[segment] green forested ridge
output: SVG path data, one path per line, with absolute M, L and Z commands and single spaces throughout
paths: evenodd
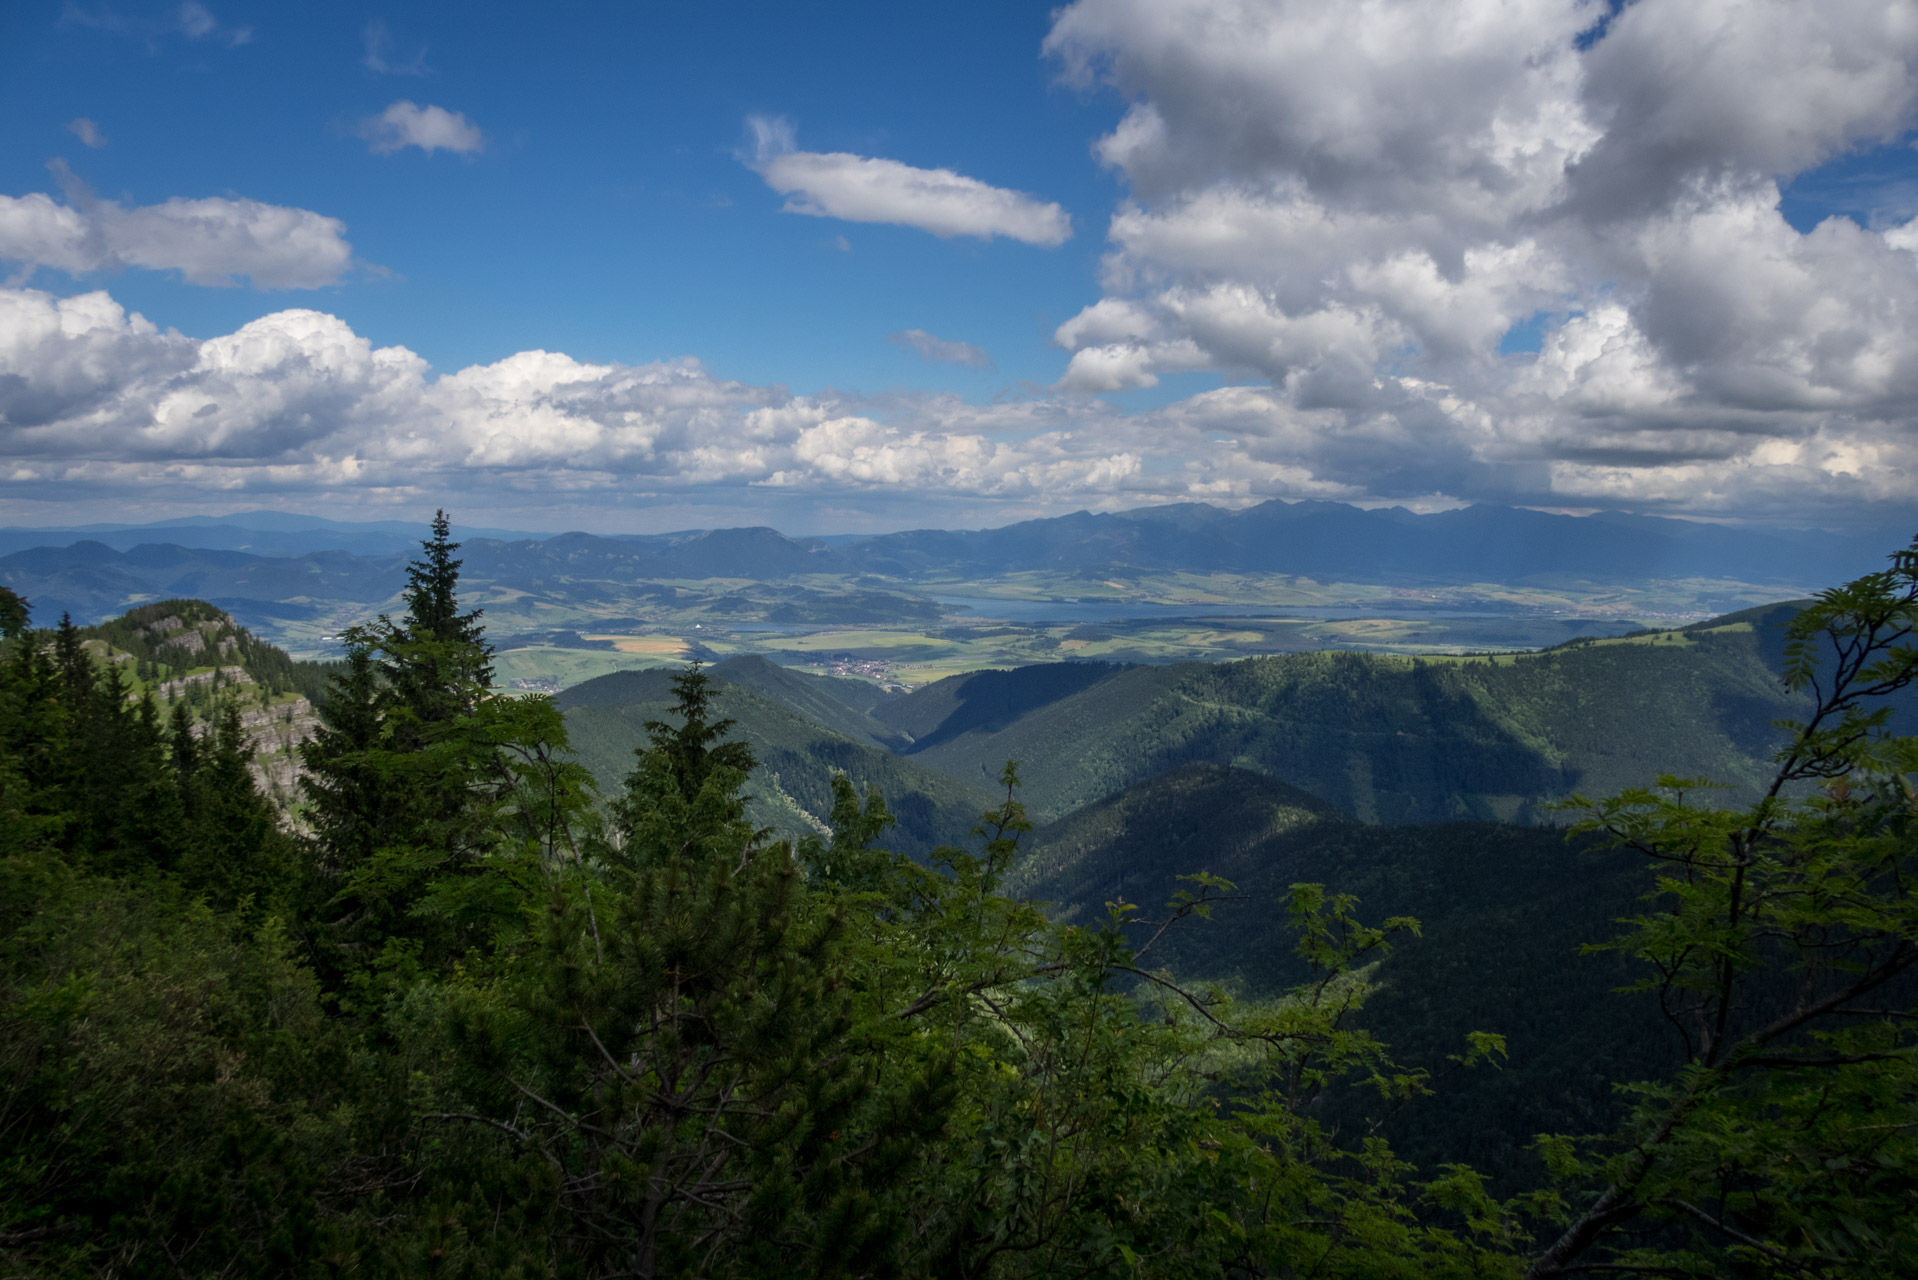
M 893 751 L 907 742 L 899 732 L 873 717 L 873 711 L 892 698 L 876 685 L 861 680 L 794 672 L 762 657 L 749 655 L 729 659 L 712 666 L 711 676 L 727 684 L 758 692 L 853 740 Z
M 990 776 L 997 760 L 1020 759 L 1033 812 L 1050 819 L 1185 763 L 1203 761 L 1255 768 L 1328 801 L 1362 820 L 1393 823 L 1455 819 L 1537 820 L 1540 804 L 1578 791 L 1605 792 L 1666 772 L 1696 772 L 1749 791 L 1766 776 L 1775 720 L 1802 713 L 1806 699 L 1784 689 L 1767 659 L 1762 630 L 1738 626 L 1688 628 L 1664 643 L 1581 643 L 1538 654 L 1506 658 L 1431 660 L 1329 652 L 1248 659 L 1230 663 L 1097 669 L 1075 690 L 1044 688 L 1025 705 L 1007 702 L 1005 672 L 959 677 L 911 694 L 904 708 L 878 713 L 896 726 L 914 711 L 912 759 L 959 778 Z M 992 711 L 948 734 L 943 723 L 967 713 L 976 687 Z
M 1423 1163 L 1462 1158 L 1506 1185 L 1533 1172 L 1528 1146 L 1537 1132 L 1595 1132 L 1615 1124 L 1624 1109 L 1610 1082 L 1652 1075 L 1676 1065 L 1677 1049 L 1655 1010 L 1614 990 L 1633 976 L 1618 957 L 1580 954 L 1580 944 L 1605 936 L 1644 891 L 1642 872 L 1631 860 L 1567 840 L 1560 829 L 1470 822 L 1369 827 L 1261 773 L 1192 763 L 1036 829 L 1010 886 L 1049 904 L 1057 919 L 1097 921 L 1114 899 L 1156 906 L 1176 896 L 1181 877 L 1204 871 L 1233 882 L 1238 900 L 1219 903 L 1206 927 L 1171 933 L 1156 951 L 1156 961 L 1185 978 L 1223 981 L 1254 997 L 1284 991 L 1309 976 L 1281 919 L 1269 909 L 1296 882 L 1332 883 L 1380 915 L 1416 915 L 1424 932 L 1380 961 L 1366 1020 L 1407 1064 L 1444 1073 L 1461 1026 L 1503 1035 L 1508 1054 L 1498 1071 L 1448 1073 L 1441 1095 L 1403 1108 L 1384 1128 L 1404 1154 Z M 1339 1098 L 1334 1109 L 1355 1123 L 1358 1100 Z
M 966 673 L 943 679 L 883 704 L 873 714 L 908 736 L 917 752 L 970 733 L 994 733 L 1026 715 L 1105 682 L 1107 678 L 1130 669 L 1125 665 L 1100 662 L 1075 662 Z
M 921 855 L 968 829 L 991 795 L 986 789 L 933 771 L 881 748 L 868 736 L 858 736 L 858 713 L 799 683 L 819 679 L 785 672 L 779 685 L 764 684 L 779 700 L 731 679 L 742 670 L 736 660 L 711 669 L 715 685 L 725 690 L 726 713 L 736 721 L 739 738 L 751 746 L 760 765 L 747 784 L 748 812 L 755 822 L 792 838 L 821 826 L 833 809 L 832 775 L 843 772 L 861 792 L 877 786 L 896 822 L 889 841 L 901 851 Z M 672 672 L 658 669 L 600 676 L 557 696 L 577 758 L 610 793 L 629 768 L 634 748 L 645 741 L 645 724 L 664 715 L 673 703 Z M 818 719 L 794 708 L 818 708 Z M 759 675 L 750 664 L 743 669 L 748 679 Z
M 746 788 L 761 764 L 725 717 L 757 696 L 686 669 L 612 794 L 600 796 L 552 699 L 492 697 L 483 621 L 458 598 L 459 560 L 443 516 L 408 573 L 404 612 L 350 632 L 306 758 L 304 827 L 289 832 L 254 788 L 236 735 L 169 735 L 71 629 L 29 632 L 24 602 L 0 595 L 0 1276 L 932 1276 L 1906 1276 L 1918 1267 L 1918 1026 L 1908 981 L 1918 969 L 1918 741 L 1891 734 L 1888 703 L 1918 678 L 1918 545 L 1798 614 L 1780 658 L 1803 707 L 1752 800 L 1699 804 L 1696 779 L 1572 800 L 1575 832 L 1610 858 L 1562 846 L 1552 831 L 1481 824 L 1369 828 L 1266 778 L 1201 766 L 1123 795 L 1045 833 L 1031 871 L 1018 871 L 1029 831 L 1013 766 L 970 838 L 916 860 L 889 852 L 886 799 L 834 778 L 827 834 L 775 839 L 748 816 Z M 1554 1105 L 1524 1030 L 1449 1021 L 1597 989 L 1535 981 L 1581 917 L 1614 892 L 1626 917 L 1595 937 L 1594 963 L 1640 985 L 1638 1013 L 1592 1015 L 1583 1068 L 1626 1087 L 1617 1118 Z M 1500 1086 L 1546 1095 L 1504 1102 L 1554 1128 L 1523 1153 L 1476 1139 Z M 1011 884 L 1050 878 L 1086 899 L 1076 921 L 1053 921 Z M 1725 648 L 1734 630 L 1638 644 L 1658 661 Z M 1678 1065 L 1638 1064 L 1646 1011 L 1661 1017 Z M 1047 704 L 1047 718 L 1130 678 L 1122 671 Z M 1152 901 L 1185 853 L 1199 863 L 1165 905 Z M 1124 903 L 1089 909 L 1124 857 Z M 1215 820 L 1245 835 L 1223 846 L 1188 829 Z M 1350 716 L 1393 707 L 1382 678 Z M 1246 712 L 1228 670 L 1212 701 Z

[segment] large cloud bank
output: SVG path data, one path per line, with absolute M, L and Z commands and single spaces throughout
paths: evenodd
M 200 341 L 160 329 L 101 291 L 63 299 L 38 290 L 0 291 L 0 495 L 121 493 L 157 501 L 194 493 L 259 497 L 277 492 L 513 493 L 522 504 L 588 502 L 638 490 L 765 489 L 805 493 L 922 492 L 1022 499 L 1105 495 L 1143 483 L 1141 455 L 1115 446 L 1113 432 L 1072 427 L 1061 404 L 1047 402 L 978 407 L 948 396 L 873 405 L 721 380 L 692 360 L 637 366 L 585 364 L 559 353 L 532 350 L 434 378 L 421 358 L 403 347 L 376 348 L 335 316 L 303 308 L 269 314 L 228 335 Z
M 215 493 L 250 502 L 269 492 L 516 493 L 557 506 L 643 492 L 807 497 L 851 511 L 889 496 L 967 495 L 1010 511 L 1181 498 L 1321 497 L 1437 504 L 1481 500 L 1815 520 L 1873 519 L 1918 505 L 1918 222 L 1891 209 L 1867 226 L 1835 217 L 1801 233 L 1780 214 L 1781 184 L 1849 151 L 1908 143 L 1918 108 L 1918 0 L 1638 0 L 1616 12 L 1591 0 L 1079 0 L 1058 12 L 1044 50 L 1068 82 L 1128 103 L 1093 154 L 1126 184 L 1109 224 L 1099 298 L 1056 329 L 1061 375 L 1053 392 L 979 406 L 945 396 L 805 394 L 723 380 L 695 361 L 603 366 L 540 350 L 437 376 L 405 347 L 376 348 L 333 315 L 288 309 L 203 341 L 156 328 L 100 292 L 65 299 L 15 286 L 0 297 L 0 497 Z M 0 257 L 79 273 L 126 264 L 177 270 L 190 281 L 298 288 L 337 281 L 352 259 L 337 220 L 242 200 L 173 201 L 145 207 L 0 197 Z M 962 175 L 849 154 L 800 152 L 783 123 L 759 120 L 751 164 L 800 212 L 1053 246 L 1071 234 L 1064 209 Z M 1194 370 L 1224 375 L 1229 385 L 1131 415 L 1098 398 Z M 977 348 L 911 330 L 897 336 L 931 359 L 986 364 Z
M 1208 368 L 1258 383 L 1188 399 L 1172 415 L 1226 429 L 1252 459 L 1387 498 L 1426 494 L 1780 514 L 1918 497 L 1918 225 L 1871 229 L 1837 217 L 1802 235 L 1780 215 L 1780 183 L 1845 151 L 1903 139 L 1918 107 L 1918 5 L 1902 0 L 1638 0 L 1613 16 L 1590 0 L 1078 0 L 1059 14 L 1045 45 L 1071 83 L 1115 88 L 1131 105 L 1094 152 L 1126 181 L 1131 195 L 1111 218 L 1101 300 L 1057 330 L 1071 356 L 1060 388 L 1093 393 L 1150 385 L 1167 372 Z M 1528 322 L 1544 331 L 1537 353 L 1500 354 L 1507 332 Z

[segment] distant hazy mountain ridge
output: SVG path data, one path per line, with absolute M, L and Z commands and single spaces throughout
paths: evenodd
M 1884 545 L 1897 539 L 1726 527 L 1608 513 L 1581 518 L 1485 505 L 1421 516 L 1402 508 L 1365 510 L 1340 503 L 1273 501 L 1235 512 L 1200 503 L 1153 507 L 1106 515 L 1081 513 L 976 532 L 921 531 L 880 536 L 839 550 L 862 570 L 902 575 L 1092 567 L 1277 572 L 1348 581 L 1510 582 L 1543 574 L 1605 579 L 1706 576 L 1768 581 L 1828 581 L 1838 562 L 1876 567 Z
M 1271 501 L 1237 512 L 1197 503 L 1095 515 L 1083 512 L 978 531 L 921 530 L 857 538 L 794 538 L 765 527 L 626 536 L 463 530 L 466 580 L 570 599 L 590 597 L 597 583 L 721 579 L 777 583 L 817 576 L 843 579 L 844 592 L 759 599 L 769 609 L 789 608 L 785 621 L 873 621 L 928 612 L 932 606 L 894 589 L 1026 571 L 1087 572 L 1121 581 L 1132 572 L 1266 573 L 1365 583 L 1512 583 L 1553 580 L 1625 581 L 1701 577 L 1808 587 L 1873 569 L 1904 531 L 1850 534 L 1720 526 L 1612 513 L 1580 518 L 1485 505 L 1423 516 L 1400 508 L 1365 510 L 1338 503 Z M 353 525 L 273 512 L 211 520 L 84 530 L 0 529 L 0 583 L 85 620 L 104 618 L 143 598 L 190 594 L 246 610 L 261 604 L 313 611 L 328 602 L 378 603 L 396 591 L 417 531 L 401 525 Z

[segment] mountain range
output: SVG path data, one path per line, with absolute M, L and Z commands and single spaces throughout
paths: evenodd
M 539 534 L 460 527 L 467 581 L 578 606 L 641 583 L 725 580 L 763 583 L 831 579 L 868 597 L 844 622 L 911 614 L 914 590 L 1017 573 L 1082 574 L 1112 582 L 1157 573 L 1259 573 L 1352 583 L 1427 584 L 1609 582 L 1705 577 L 1802 589 L 1880 567 L 1886 549 L 1906 542 L 1904 530 L 1845 533 L 1723 526 L 1610 513 L 1579 517 L 1487 505 L 1425 515 L 1398 508 L 1366 510 L 1338 503 L 1271 501 L 1236 512 L 1192 502 L 1109 514 L 1078 513 L 977 531 L 922 530 L 852 538 L 789 537 L 767 527 L 647 535 Z M 146 599 L 188 595 L 214 599 L 246 621 L 298 618 L 332 606 L 373 605 L 390 598 L 422 530 L 399 522 L 357 524 L 269 512 L 142 525 L 0 530 L 0 581 L 50 609 L 95 622 Z
M 244 551 L 264 556 L 297 556 L 316 551 L 345 551 L 372 556 L 411 552 L 417 548 L 421 535 L 418 521 L 345 521 L 266 509 L 220 516 L 189 516 L 145 523 L 96 523 L 72 526 L 0 528 L 0 555 L 36 547 L 62 547 L 90 541 L 122 552 L 143 544 L 170 544 L 195 549 Z M 472 527 L 467 535 L 511 541 L 544 537 L 540 533 Z
M 1051 822 L 1193 765 L 1232 769 L 1290 787 L 1341 820 L 1375 824 L 1488 821 L 1551 825 L 1561 821 L 1553 805 L 1576 793 L 1601 795 L 1671 774 L 1708 777 L 1740 794 L 1767 778 L 1780 722 L 1802 712 L 1804 701 L 1781 684 L 1785 629 L 1797 606 L 1785 603 L 1663 632 L 1565 645 L 1536 654 L 1456 659 L 1413 659 L 1357 653 L 1306 653 L 1229 662 L 1138 665 L 1074 662 L 962 674 L 898 695 L 863 682 L 812 676 L 751 656 L 711 666 L 725 713 L 770 764 L 784 798 L 761 811 L 766 820 L 796 832 L 826 819 L 831 797 L 817 777 L 796 789 L 786 780 L 844 770 L 925 818 L 907 825 L 911 850 L 953 838 L 990 799 L 1005 761 L 1020 761 L 1023 799 L 1037 822 Z M 667 671 L 622 672 L 587 681 L 559 695 L 582 756 L 607 788 L 618 784 L 644 736 L 640 726 L 670 701 Z M 1898 729 L 1912 725 L 1918 702 L 1901 694 Z
M 1048 819 L 1195 760 L 1250 767 L 1301 788 L 1364 821 L 1402 822 L 1462 819 L 1535 820 L 1538 804 L 1578 791 L 1597 793 L 1645 781 L 1662 772 L 1703 773 L 1738 787 L 1763 777 L 1777 721 L 1802 709 L 1779 682 L 1783 627 L 1796 610 L 1787 603 L 1626 640 L 1575 642 L 1536 654 L 1474 659 L 1417 659 L 1344 652 L 1300 653 L 1230 662 L 1128 666 L 1082 663 L 972 673 L 931 684 L 875 710 L 875 717 L 912 735 L 909 757 L 954 777 L 993 778 L 1006 758 L 1022 760 L 1028 804 Z

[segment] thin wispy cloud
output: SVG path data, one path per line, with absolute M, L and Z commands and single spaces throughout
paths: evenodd
M 429 154 L 441 149 L 464 155 L 476 154 L 484 150 L 484 135 L 464 114 L 432 105 L 422 107 L 409 100 L 399 100 L 379 115 L 362 120 L 360 134 L 376 154 L 391 154 L 408 147 L 416 147 Z
M 197 0 L 187 0 L 161 17 L 135 17 L 104 3 L 92 8 L 69 0 L 61 12 L 61 22 L 142 40 L 155 50 L 166 38 L 183 36 L 190 41 L 215 43 L 236 48 L 250 43 L 254 33 L 251 26 L 231 26 L 221 23 L 207 5 Z
M 186 0 L 179 9 L 178 21 L 181 30 L 190 40 L 216 40 L 235 47 L 251 42 L 252 27 L 232 27 L 221 24 L 207 7 L 198 0 Z
M 787 197 L 783 211 L 857 222 L 893 224 L 917 228 L 940 237 L 1008 238 L 1043 247 L 1057 247 L 1072 236 L 1070 220 L 1062 206 L 947 170 L 918 168 L 890 159 L 797 150 L 793 126 L 783 119 L 755 116 L 746 121 L 753 140 L 747 163 L 775 191 Z
M 921 329 L 913 328 L 888 335 L 888 341 L 915 351 L 928 363 L 954 364 L 978 370 L 990 370 L 996 367 L 990 357 L 982 348 L 966 342 L 943 339 Z
M 86 117 L 77 117 L 65 127 L 86 146 L 92 149 L 101 149 L 107 145 L 107 140 L 94 121 Z
M 426 48 L 423 44 L 411 57 L 400 61 L 395 54 L 395 41 L 385 21 L 376 18 L 363 29 L 363 54 L 361 65 L 368 70 L 378 74 L 409 76 L 423 76 L 431 74 L 431 69 L 425 64 Z

